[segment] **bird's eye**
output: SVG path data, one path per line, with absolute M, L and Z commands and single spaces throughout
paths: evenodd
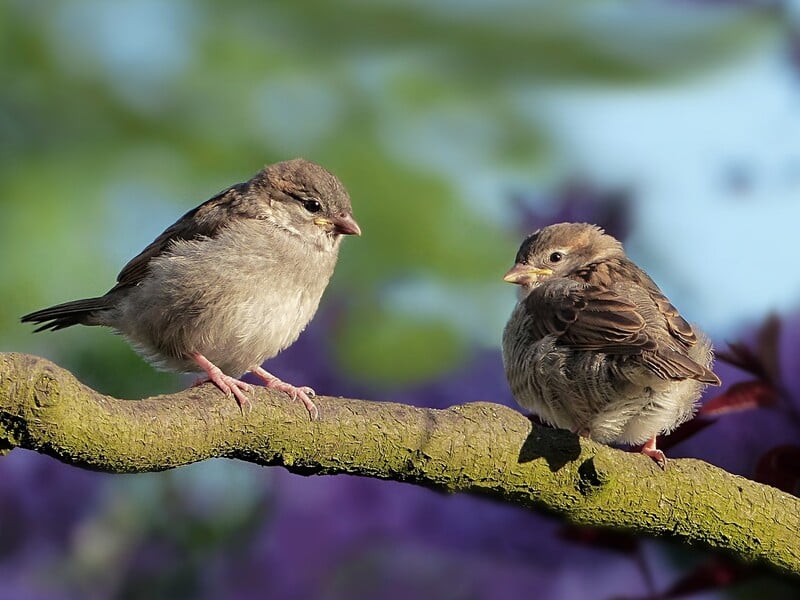
M 310 213 L 315 213 L 319 212 L 322 208 L 320 202 L 316 200 L 311 199 L 309 200 L 302 200 L 302 203 L 305 209 Z
M 553 263 L 560 262 L 563 258 L 563 254 L 560 252 L 553 252 L 549 257 L 549 261 Z

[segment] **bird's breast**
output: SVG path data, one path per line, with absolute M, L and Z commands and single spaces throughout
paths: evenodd
M 335 253 L 322 254 L 291 239 L 282 239 L 275 233 L 243 228 L 232 228 L 215 237 L 180 242 L 174 245 L 170 252 L 151 261 L 148 275 L 130 297 L 124 309 L 128 314 L 120 331 L 153 362 L 165 364 L 175 369 L 185 368 L 186 353 L 199 352 L 227 373 L 237 375 L 275 355 L 296 340 L 315 313 L 336 261 Z

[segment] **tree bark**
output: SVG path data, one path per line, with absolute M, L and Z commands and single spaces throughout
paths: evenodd
M 310 423 L 304 406 L 281 393 L 258 387 L 253 394 L 253 411 L 243 414 L 234 401 L 209 384 L 171 395 L 133 401 L 111 398 L 82 385 L 68 372 L 42 358 L 16 353 L 0 354 L 0 455 L 16 447 L 38 451 L 75 466 L 112 473 L 137 473 L 164 470 L 215 457 L 235 458 L 267 466 L 281 466 L 299 475 L 347 474 L 403 481 L 451 493 L 467 492 L 558 515 L 571 523 L 620 529 L 720 550 L 745 560 L 767 565 L 787 574 L 800 575 L 800 498 L 725 472 L 702 461 L 690 459 L 671 460 L 665 473 L 644 455 L 620 451 L 580 438 L 568 432 L 537 426 L 517 411 L 493 403 L 475 402 L 440 410 L 343 398 L 316 397 L 320 419 Z

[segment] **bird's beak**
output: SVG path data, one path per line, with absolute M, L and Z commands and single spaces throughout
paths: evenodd
M 541 277 L 551 276 L 553 273 L 552 269 L 544 268 L 539 268 L 528 265 L 517 263 L 509 270 L 505 274 L 503 278 L 505 282 L 521 285 L 527 285 L 535 282 Z
M 332 218 L 321 217 L 314 220 L 314 223 L 326 231 L 333 232 L 343 235 L 361 235 L 361 229 L 353 217 L 348 214 Z

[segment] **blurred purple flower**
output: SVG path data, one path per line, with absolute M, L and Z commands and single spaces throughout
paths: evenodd
M 0 458 L 0 582 L 0 598 L 35 598 L 50 599 L 73 598 L 77 596 L 58 588 L 58 576 L 52 576 L 70 547 L 74 533 L 95 511 L 103 488 L 102 482 L 107 476 L 61 464 L 46 456 L 23 450 L 14 450 L 8 455 Z
M 275 522 L 265 524 L 250 555 L 227 574 L 238 598 L 255 597 L 246 590 L 259 590 L 265 595 L 286 598 L 406 598 L 408 593 L 419 598 L 515 598 L 527 596 L 533 588 L 543 597 L 561 597 L 557 590 L 566 586 L 582 591 L 585 598 L 598 591 L 608 595 L 632 589 L 645 590 L 633 580 L 637 575 L 635 564 L 612 553 L 573 549 L 555 536 L 556 522 L 527 511 L 474 497 L 450 496 L 399 483 L 347 477 L 299 478 L 278 472 L 276 479 Z M 605 562 L 606 573 L 598 574 L 591 568 L 599 559 Z M 571 557 L 567 565 L 563 559 L 568 550 Z
M 520 234 L 526 235 L 546 225 L 562 222 L 586 222 L 600 226 L 609 234 L 620 240 L 624 239 L 630 231 L 630 194 L 623 190 L 606 190 L 598 188 L 584 180 L 576 178 L 564 184 L 559 190 L 545 196 L 519 195 L 511 199 L 518 215 Z
M 800 333 L 800 315 L 794 315 L 781 320 L 770 316 L 760 328 L 746 332 L 741 341 L 731 345 L 730 351 L 720 344 L 715 369 L 723 382 L 723 387 L 715 392 L 707 392 L 707 400 L 700 412 L 700 418 L 712 418 L 713 424 L 682 444 L 674 456 L 696 456 L 734 473 L 753 479 L 759 459 L 776 445 L 797 444 L 800 439 L 800 378 L 797 373 L 800 366 L 800 350 L 795 341 Z
M 170 489 L 167 477 L 154 476 L 163 492 L 158 509 L 116 561 L 113 585 L 94 584 L 93 597 L 293 598 L 516 598 L 532 596 L 554 598 L 656 597 L 656 588 L 673 595 L 688 589 L 717 590 L 740 575 L 709 562 L 681 571 L 656 544 L 625 535 L 564 527 L 560 522 L 529 511 L 465 495 L 450 496 L 406 484 L 353 477 L 300 477 L 270 468 L 242 514 L 232 519 L 233 507 L 205 510 L 192 489 Z M 800 440 L 797 399 L 800 393 L 800 355 L 794 341 L 800 334 L 800 314 L 782 322 L 784 335 L 748 332 L 739 348 L 739 358 L 756 356 L 762 367 L 746 371 L 720 361 L 717 369 L 726 385 L 727 400 L 709 400 L 709 415 L 683 431 L 683 439 L 671 456 L 697 456 L 746 476 L 755 476 L 757 465 L 765 477 L 779 477 L 787 460 L 793 465 L 793 450 L 775 450 Z M 0 460 L 0 571 L 10 598 L 72 599 L 93 588 L 92 578 L 41 586 L 42 572 L 69 567 L 71 544 L 77 530 L 110 500 L 104 492 L 120 480 L 71 468 L 36 454 L 16 451 Z M 265 366 L 287 380 L 313 386 L 322 393 L 385 400 L 435 408 L 481 399 L 516 406 L 505 382 L 499 350 L 474 350 L 464 365 L 435 380 L 400 389 L 374 389 L 352 379 L 333 359 L 342 305 L 334 298 L 326 298 L 325 307 L 296 343 Z M 566 220 L 594 222 L 621 239 L 629 230 L 627 195 L 606 193 L 576 181 L 558 192 L 552 211 L 534 207 L 534 199 L 517 199 L 525 234 L 547 223 Z M 757 399 L 770 397 L 765 382 L 780 389 L 772 404 Z

